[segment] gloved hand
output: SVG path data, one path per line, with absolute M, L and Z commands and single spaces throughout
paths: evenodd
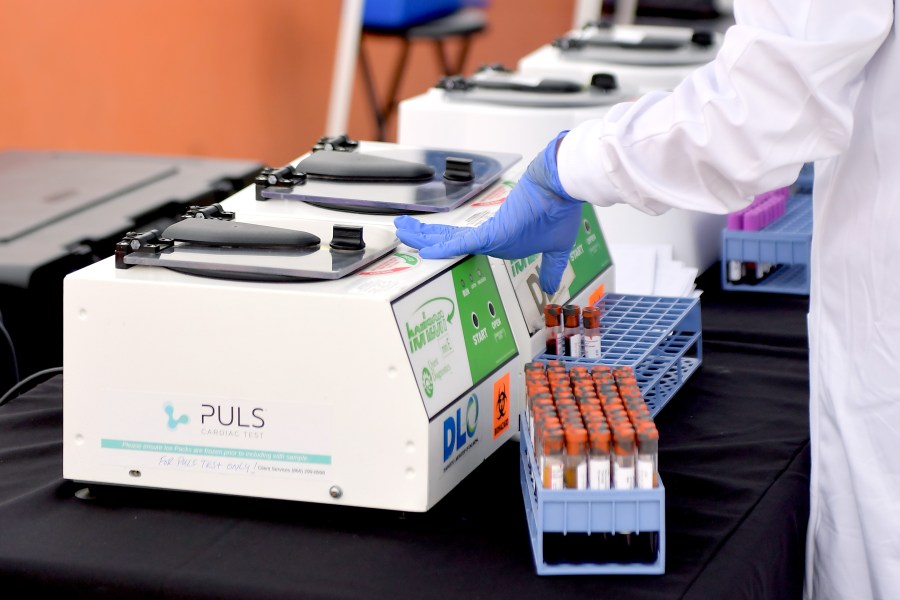
M 571 197 L 563 189 L 559 179 L 556 162 L 557 146 L 566 132 L 561 132 L 530 164 L 524 174 L 495 215 L 477 227 L 459 227 L 435 224 L 429 225 L 405 215 L 396 218 L 397 236 L 403 243 L 420 250 L 420 257 L 435 259 L 471 254 L 483 254 L 504 259 L 515 259 L 541 253 L 540 282 L 542 289 L 550 295 L 556 292 L 567 264 L 581 222 L 582 202 Z

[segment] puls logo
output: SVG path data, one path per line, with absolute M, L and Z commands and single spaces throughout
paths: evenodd
M 473 394 L 469 397 L 466 407 L 465 419 L 463 421 L 462 408 L 458 407 L 455 412 L 446 418 L 443 423 L 443 433 L 444 437 L 443 456 L 445 462 L 450 459 L 454 452 L 458 452 L 465 447 L 468 441 L 476 436 L 479 413 L 479 404 L 477 395 Z
M 203 404 L 200 419 L 201 425 L 207 426 L 207 420 L 213 425 L 219 427 L 226 427 L 249 428 L 257 429 L 265 426 L 265 421 L 263 417 L 263 409 L 258 407 L 248 410 L 241 407 Z M 167 416 L 167 426 L 170 430 L 174 430 L 180 425 L 187 425 L 190 421 L 188 414 L 175 415 L 175 408 L 172 403 L 166 403 L 163 410 Z
M 265 421 L 263 417 L 264 409 L 259 407 L 253 408 L 249 410 L 239 406 L 202 404 L 201 424 L 204 425 L 210 424 L 214 426 L 248 428 L 261 428 L 265 426 Z
M 181 424 L 186 424 L 189 422 L 189 418 L 187 414 L 183 414 L 176 418 L 174 415 L 175 408 L 170 402 L 164 405 L 164 410 L 167 416 L 167 425 L 169 429 L 174 430 Z

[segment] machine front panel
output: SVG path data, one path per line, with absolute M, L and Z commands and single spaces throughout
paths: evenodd
M 432 417 L 499 367 L 517 355 L 515 340 L 487 258 L 483 256 L 473 256 L 462 261 L 446 272 L 393 303 L 393 309 L 428 416 Z

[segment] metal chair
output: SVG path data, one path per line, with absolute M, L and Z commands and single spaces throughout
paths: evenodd
M 486 29 L 487 23 L 486 12 L 480 8 L 464 7 L 452 14 L 406 28 L 394 29 L 386 29 L 363 26 L 359 46 L 359 61 L 367 94 L 376 125 L 377 141 L 385 141 L 387 122 L 397 108 L 399 90 L 412 43 L 421 40 L 433 42 L 442 75 L 447 76 L 461 74 L 469 51 L 472 37 Z M 401 42 L 400 56 L 394 67 L 386 97 L 383 102 L 379 101 L 372 70 L 364 48 L 365 39 L 371 36 L 398 38 Z M 454 61 L 449 58 L 445 42 L 453 38 L 461 38 L 461 47 Z

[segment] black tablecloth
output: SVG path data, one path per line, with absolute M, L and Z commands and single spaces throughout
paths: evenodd
M 421 514 L 181 492 L 100 487 L 93 498 L 78 498 L 82 486 L 62 480 L 62 376 L 44 382 L 0 408 L 0 588 L 3 592 L 42 591 L 74 597 L 211 598 L 457 598 L 796 598 L 800 595 L 808 502 L 809 459 L 807 402 L 806 297 L 720 291 L 709 274 L 702 279 L 703 365 L 656 418 L 661 437 L 660 468 L 666 487 L 666 574 L 636 576 L 538 576 L 535 571 L 519 482 L 517 442 L 508 442 L 429 512 Z

